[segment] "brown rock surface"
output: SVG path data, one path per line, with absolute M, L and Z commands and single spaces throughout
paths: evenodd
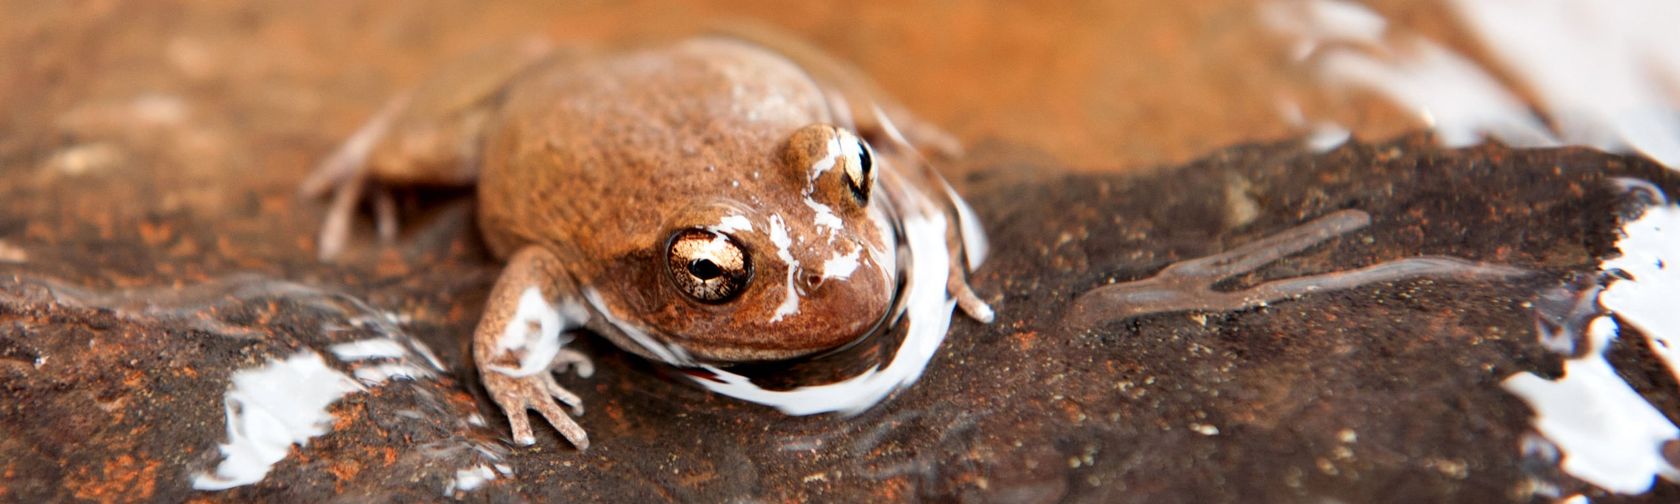
M 427 232 L 450 237 L 442 250 L 384 254 L 340 267 L 317 265 L 299 245 L 314 229 L 311 219 L 260 204 L 239 215 L 160 214 L 102 224 L 98 214 L 45 214 L 8 202 L 5 239 L 29 253 L 27 262 L 8 264 L 0 296 L 0 372 L 4 372 L 4 495 L 18 499 L 317 499 L 339 494 L 425 499 L 440 496 L 458 469 L 500 458 L 513 472 L 467 494 L 476 498 L 626 500 L 905 500 L 964 496 L 989 500 L 1206 501 L 1336 498 L 1347 501 L 1524 500 L 1524 480 L 1534 478 L 1584 490 L 1543 461 L 1523 459 L 1516 447 L 1528 426 L 1528 408 L 1496 384 L 1515 371 L 1557 374 L 1559 358 L 1538 346 L 1526 302 L 1572 275 L 1589 273 L 1613 242 L 1619 198 L 1607 178 L 1618 174 L 1658 180 L 1672 192 L 1677 180 L 1648 163 L 1583 151 L 1438 150 L 1415 138 L 1382 145 L 1349 145 L 1321 156 L 1277 146 L 1238 147 L 1186 166 L 1133 175 L 1061 175 L 1011 147 L 983 146 L 964 185 L 992 233 L 995 253 L 976 281 L 1000 308 L 994 326 L 961 321 L 920 383 L 864 415 L 790 418 L 764 408 L 706 394 L 596 340 L 581 343 L 599 361 L 594 378 L 562 377 L 591 409 L 579 419 L 596 443 L 577 453 L 545 429 L 535 449 L 504 449 L 502 421 L 474 394 L 463 344 L 495 269 L 472 244 L 472 229 L 445 212 Z M 1541 275 L 1503 282 L 1420 280 L 1383 283 L 1230 313 L 1157 313 L 1076 332 L 1060 322 L 1072 297 L 1095 286 L 1146 277 L 1169 262 L 1218 252 L 1343 207 L 1369 212 L 1372 226 L 1234 280 L 1238 283 L 1346 269 L 1427 252 L 1538 269 Z M 434 348 L 448 370 L 440 378 L 386 382 L 333 404 L 334 429 L 289 454 L 262 483 L 218 493 L 193 492 L 190 476 L 213 466 L 226 435 L 221 400 L 232 371 L 332 343 L 407 334 Z M 1672 381 L 1654 363 L 1640 380 L 1658 405 L 1675 405 Z M 1232 226 L 1232 208 L 1251 207 L 1246 223 Z M 28 201 L 21 188 L 7 187 L 5 202 Z M 466 423 L 475 410 L 487 416 L 489 428 Z
M 1254 47 L 1250 11 L 1236 2 L 1097 2 L 1053 12 L 932 2 L 807 12 L 753 3 L 655 9 L 640 1 L 592 7 L 397 2 L 196 5 L 17 1 L 1 24 L 0 121 L 0 501 L 126 500 L 322 500 L 335 495 L 396 500 L 437 499 L 461 469 L 500 462 L 512 472 L 460 496 L 478 500 L 681 501 L 899 501 L 949 498 L 999 501 L 1529 501 L 1533 480 L 1613 501 L 1518 450 L 1530 412 L 1497 383 L 1518 370 L 1555 377 L 1561 359 L 1538 346 L 1527 301 L 1592 268 L 1612 247 L 1619 201 L 1607 178 L 1632 175 L 1680 190 L 1676 177 L 1639 160 L 1576 150 L 1514 151 L 1494 146 L 1443 152 L 1417 137 L 1314 154 L 1283 144 L 1229 148 L 1177 167 L 1120 173 L 1114 170 L 1188 158 L 1218 146 L 1285 133 L 1264 86 L 1281 80 L 1270 48 Z M 459 54 L 497 36 L 536 31 L 566 39 L 611 35 L 638 21 L 659 32 L 691 19 L 746 11 L 794 29 L 862 66 L 910 106 L 971 142 L 971 156 L 945 167 L 987 223 L 995 252 L 974 283 L 1000 310 L 993 326 L 960 320 L 921 383 L 862 416 L 796 418 L 702 392 L 593 338 L 578 344 L 598 360 L 593 378 L 561 377 L 590 407 L 580 419 L 595 444 L 580 454 L 543 429 L 536 448 L 506 448 L 504 425 L 473 383 L 465 343 L 497 268 L 484 257 L 461 194 L 410 194 L 408 232 L 394 248 L 361 243 L 343 265 L 317 264 L 313 240 L 323 204 L 292 197 L 300 176 L 384 99 L 446 54 Z M 1503 282 L 1407 280 L 1312 296 L 1236 312 L 1154 314 L 1071 331 L 1060 320 L 1073 297 L 1096 286 L 1148 277 L 1174 261 L 1217 253 L 1339 209 L 1363 209 L 1373 224 L 1233 281 L 1233 287 L 1429 253 L 1538 269 L 1538 276 Z M 444 365 L 434 378 L 388 381 L 333 403 L 332 430 L 289 452 L 263 482 L 218 493 L 191 490 L 192 476 L 214 466 L 227 433 L 223 399 L 233 372 L 312 348 L 345 372 L 369 365 L 331 357 L 330 344 L 384 337 L 424 342 Z M 1640 348 L 1620 343 L 1611 354 L 1638 389 L 1672 419 L 1680 417 L 1679 385 Z M 1680 500 L 1680 487 L 1661 482 L 1649 501 Z

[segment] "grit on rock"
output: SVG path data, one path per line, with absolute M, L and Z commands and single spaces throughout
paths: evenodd
M 1450 152 L 1411 137 L 1314 154 L 1291 144 L 1232 147 L 1187 165 L 1131 174 L 1066 173 L 1026 149 L 993 142 L 973 149 L 957 182 L 988 226 L 995 252 L 974 283 L 999 308 L 997 324 L 957 321 L 941 353 L 918 384 L 863 415 L 798 417 L 708 394 L 591 337 L 578 344 L 598 360 L 592 378 L 560 377 L 591 409 L 578 419 L 596 442 L 580 453 L 546 429 L 532 448 L 507 448 L 503 424 L 473 382 L 465 343 L 496 270 L 479 246 L 458 194 L 412 196 L 443 210 L 415 217 L 416 226 L 397 247 L 336 266 L 318 264 L 298 244 L 313 233 L 317 213 L 257 188 L 228 188 L 253 199 L 246 210 L 207 216 L 189 211 L 133 215 L 51 211 L 51 195 L 11 180 L 3 183 L 0 237 L 28 254 L 0 275 L 0 428 L 0 495 L 9 500 L 117 499 L 316 500 L 343 493 L 407 500 L 454 494 L 494 500 L 715 501 L 749 497 L 783 500 L 892 501 L 955 497 L 1010 501 L 1280 501 L 1327 498 L 1349 501 L 1525 501 L 1538 481 L 1575 493 L 1591 489 L 1519 448 L 1530 429 L 1530 409 L 1498 384 L 1519 371 L 1555 378 L 1563 358 L 1540 345 L 1529 304 L 1544 292 L 1590 274 L 1612 249 L 1627 197 L 1611 177 L 1648 179 L 1673 193 L 1680 180 L 1643 161 L 1574 149 L 1521 151 L 1492 146 Z M 1267 281 L 1342 271 L 1420 255 L 1440 255 L 1534 271 L 1510 278 L 1412 278 L 1290 298 L 1240 310 L 1149 313 L 1076 327 L 1063 320 L 1076 296 L 1093 288 L 1148 278 L 1172 263 L 1227 251 L 1337 210 L 1367 212 L 1370 224 L 1214 286 L 1238 291 Z M 218 491 L 198 491 L 232 460 L 227 398 L 235 375 L 302 355 L 324 360 L 324 376 L 351 379 L 326 402 L 326 423 L 290 446 L 256 482 Z M 1631 384 L 1672 419 L 1680 411 L 1675 382 L 1643 346 L 1619 343 L 1609 353 Z M 117 197 L 141 197 L 137 188 L 114 181 L 96 188 Z M 1675 499 L 1677 487 L 1662 482 L 1648 499 Z

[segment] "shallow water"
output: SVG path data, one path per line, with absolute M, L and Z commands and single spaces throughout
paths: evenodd
M 1607 276 L 1617 231 L 1660 245 L 1675 231 L 1621 231 L 1604 171 L 1674 186 L 1635 160 L 1559 151 L 1430 151 L 1416 142 L 1369 145 L 1411 128 L 1433 127 L 1435 143 L 1460 147 L 1491 138 L 1512 146 L 1587 145 L 1676 163 L 1677 17 L 1666 2 L 1336 1 L 1070 2 L 1053 6 L 935 2 L 870 2 L 798 8 L 764 1 L 557 3 L 381 2 L 68 4 L 16 0 L 0 25 L 0 102 L 0 263 L 36 279 L 0 291 L 0 369 L 22 393 L 5 425 L 30 436 L 0 440 L 0 452 L 34 464 L 0 483 L 0 496 L 148 498 L 374 495 L 488 495 L 492 498 L 853 499 L 981 498 L 1019 500 L 1264 496 L 1275 500 L 1445 498 L 1673 497 L 1674 484 L 1640 485 L 1673 466 L 1649 445 L 1670 433 L 1649 412 L 1674 419 L 1676 394 L 1666 319 L 1640 317 L 1632 292 L 1673 282 Z M 314 263 L 320 205 L 291 197 L 305 172 L 391 97 L 439 62 L 507 37 L 538 32 L 566 42 L 682 31 L 738 15 L 785 27 L 859 66 L 908 107 L 963 140 L 972 156 L 941 167 L 959 192 L 972 196 L 999 253 L 976 287 L 998 301 L 998 326 L 958 320 L 909 355 L 926 363 L 821 406 L 852 412 L 860 395 L 887 401 L 856 416 L 797 417 L 716 395 L 600 344 L 579 343 L 601 361 L 594 379 L 563 377 L 591 406 L 579 422 L 602 435 L 590 453 L 539 448 L 503 454 L 501 418 L 482 418 L 461 345 L 495 270 L 473 238 L 466 203 L 435 211 L 449 195 L 426 193 L 397 202 L 416 221 L 400 247 L 375 246 L 373 224 L 361 220 L 345 266 Z M 332 432 L 278 444 L 287 454 L 263 480 L 225 494 L 191 493 L 191 476 L 216 469 L 231 424 L 223 402 L 240 373 L 284 361 L 307 347 L 365 388 L 331 402 Z M 1232 253 L 1348 209 L 1371 211 L 1367 230 L 1333 229 L 1253 257 L 1279 261 L 1234 277 L 1171 282 L 1173 265 Z M 1600 389 L 1658 434 L 1625 446 L 1548 423 L 1556 396 Z M 735 370 L 758 380 L 744 394 L 822 383 L 887 364 L 901 339 L 884 338 L 827 360 Z M 1381 281 L 1329 293 L 1318 276 L 1379 263 L 1484 273 L 1483 281 L 1364 272 Z M 1616 337 L 1546 305 L 1612 307 L 1645 337 Z M 391 328 L 351 326 L 351 339 L 316 338 L 319 318 L 343 321 L 388 311 L 403 314 Z M 439 355 L 374 357 L 394 329 L 415 334 Z M 1544 298 L 1571 274 L 1621 290 Z M 1597 470 L 1634 450 L 1647 471 L 1622 480 Z M 1102 311 L 1085 333 L 1062 330 L 1063 312 Z M 1269 140 L 1302 143 L 1318 157 L 1275 146 L 1219 151 L 1226 146 Z M 1281 278 L 1308 282 L 1270 294 L 1242 289 Z M 257 271 L 258 292 L 224 283 L 230 274 Z M 1138 298 L 1152 280 L 1181 301 Z M 1463 257 L 1476 263 L 1419 261 L 1418 255 Z

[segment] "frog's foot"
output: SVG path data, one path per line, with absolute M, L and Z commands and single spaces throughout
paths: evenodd
M 982 323 L 992 323 L 995 315 L 991 307 L 978 296 L 968 283 L 968 275 L 984 262 L 988 246 L 985 235 L 972 211 L 949 184 L 939 177 L 938 181 L 948 200 L 945 213 L 952 224 L 946 229 L 946 242 L 949 252 L 947 286 L 948 293 L 955 298 L 959 307 L 971 318 Z
M 569 280 L 558 257 L 546 249 L 533 246 L 521 249 L 512 256 L 492 289 L 485 311 L 474 334 L 473 353 L 484 386 L 508 418 L 516 445 L 529 445 L 535 442 L 528 417 L 528 410 L 535 410 L 567 439 L 580 449 L 588 447 L 588 439 L 583 429 L 557 405 L 556 400 L 572 407 L 575 415 L 583 412 L 581 398 L 556 383 L 554 372 L 575 367 L 579 375 L 587 377 L 594 369 L 589 357 L 563 346 L 571 337 L 564 332 L 584 327 L 591 315 L 578 301 L 577 289 Z
M 551 373 L 545 372 L 519 377 L 512 376 L 495 371 L 482 373 L 483 383 L 492 398 L 503 411 L 509 421 L 515 444 L 525 446 L 535 444 L 535 439 L 528 417 L 528 410 L 536 410 L 563 436 L 580 450 L 588 449 L 588 437 L 583 428 L 559 407 L 556 400 L 571 406 L 576 414 L 582 415 L 581 398 L 558 385 Z
M 1272 262 L 1300 252 L 1326 240 L 1364 228 L 1370 223 L 1370 215 L 1358 210 L 1341 210 L 1307 223 L 1219 254 L 1173 263 L 1150 278 L 1098 287 L 1079 295 L 1064 320 L 1072 326 L 1084 328 L 1105 322 L 1156 313 L 1197 310 L 1206 311 L 1233 311 L 1265 305 L 1274 301 L 1320 292 L 1348 289 L 1372 283 L 1431 277 L 1467 280 L 1497 280 L 1533 274 L 1530 270 L 1502 265 L 1475 262 L 1451 257 L 1425 256 L 1390 261 L 1352 270 L 1269 281 L 1242 291 L 1217 291 L 1214 285 L 1236 276 L 1252 272 Z
M 399 230 L 397 205 L 388 187 L 375 185 L 370 191 L 368 177 L 364 174 L 357 174 L 335 189 L 334 196 L 326 214 L 318 239 L 318 258 L 323 261 L 335 258 L 345 249 L 350 240 L 352 225 L 357 206 L 365 193 L 371 192 L 377 235 L 382 243 L 394 242 Z
M 377 145 L 388 135 L 398 116 L 411 100 L 411 93 L 402 93 L 389 101 L 330 156 L 321 162 L 311 174 L 300 184 L 299 193 L 302 197 L 313 198 L 323 196 L 329 190 L 343 185 L 366 170 L 368 159 Z

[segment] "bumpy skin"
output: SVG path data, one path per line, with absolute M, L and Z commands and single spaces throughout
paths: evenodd
M 780 51 L 732 37 L 701 37 L 664 45 L 609 51 L 554 51 L 532 41 L 468 60 L 395 100 L 303 184 L 308 195 L 338 189 L 321 241 L 324 257 L 342 248 L 354 204 L 368 184 L 478 184 L 479 220 L 487 244 L 509 264 L 497 282 L 474 337 L 475 362 L 493 399 L 507 413 L 517 443 L 534 442 L 525 411 L 535 409 L 580 449 L 589 443 L 582 429 L 555 405 L 556 398 L 582 412 L 576 397 L 559 386 L 549 370 L 574 365 L 587 375 L 588 359 L 562 347 L 561 332 L 585 327 L 629 351 L 678 365 L 784 359 L 832 349 L 864 335 L 890 314 L 898 278 L 898 214 L 930 200 L 902 201 L 906 193 L 938 195 L 955 223 L 954 196 L 913 145 L 955 150 L 946 136 L 900 113 L 843 66 L 801 45 Z M 752 265 L 751 279 L 740 293 L 723 302 L 702 303 L 678 290 L 665 257 L 671 235 L 684 229 L 705 229 L 725 235 L 745 251 Z M 952 261 L 950 291 L 969 314 L 986 321 L 991 311 L 967 288 L 961 260 Z M 860 189 L 855 183 L 867 156 L 886 188 L 872 192 L 873 177 Z M 946 239 L 955 258 L 963 257 L 962 237 L 955 225 Z M 875 147 L 870 151 L 855 142 L 860 135 Z
M 845 223 L 834 237 L 816 224 L 816 211 L 803 201 L 813 156 L 809 145 L 793 145 L 788 136 L 808 125 L 833 122 L 821 90 L 804 72 L 776 54 L 746 43 L 710 37 L 672 46 L 558 63 L 520 81 L 508 91 L 501 119 L 487 136 L 485 162 L 478 186 L 482 229 L 493 250 L 504 256 L 532 243 L 556 252 L 578 284 L 598 288 L 606 305 L 621 320 L 633 321 L 704 359 L 730 361 L 785 358 L 839 346 L 872 327 L 889 308 L 892 272 L 881 264 L 892 250 L 882 199 L 866 209 L 838 190 L 843 183 L 838 169 L 825 171 L 814 182 L 813 200 L 830 208 Z M 738 299 L 715 305 L 689 301 L 664 280 L 663 242 L 677 229 L 713 227 L 732 214 L 747 217 L 752 230 L 729 233 L 752 253 L 755 280 Z M 776 216 L 796 244 L 788 249 L 811 274 L 835 253 L 863 249 L 862 266 L 845 281 L 827 282 L 803 294 L 798 312 L 772 323 L 773 313 L 783 301 L 788 264 L 778 260 L 769 231 Z

